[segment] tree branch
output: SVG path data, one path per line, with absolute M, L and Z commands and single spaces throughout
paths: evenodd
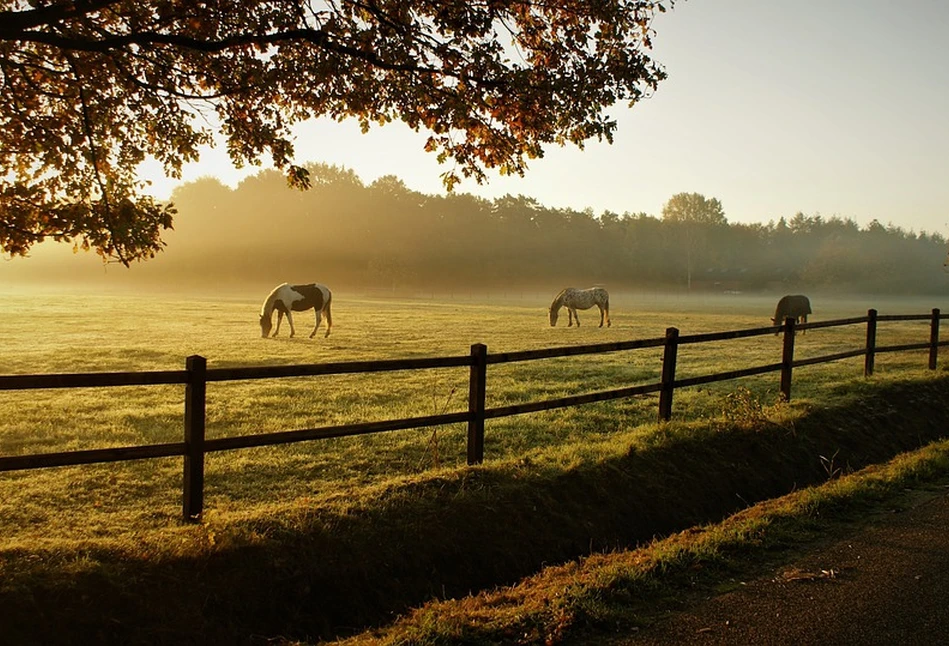
M 323 30 L 300 28 L 269 34 L 243 34 L 216 40 L 203 40 L 182 35 L 148 32 L 110 36 L 94 40 L 85 38 L 71 37 L 45 32 L 29 31 L 21 32 L 12 37 L 8 36 L 5 29 L 0 29 L 0 41 L 11 40 L 48 45 L 62 50 L 104 53 L 134 45 L 148 48 L 157 45 L 166 45 L 206 53 L 216 53 L 248 46 L 259 46 L 263 49 L 269 46 L 296 41 L 306 42 L 328 51 L 361 60 L 379 69 L 396 72 L 425 73 L 452 78 L 460 79 L 461 75 L 443 69 L 416 63 L 410 64 L 390 63 L 378 57 L 375 53 L 333 41 Z M 466 75 L 465 81 L 473 81 L 486 88 L 502 87 L 506 82 Z
M 16 40 L 15 34 L 66 20 L 70 20 L 88 15 L 110 6 L 120 4 L 120 0 L 106 0 L 92 1 L 88 0 L 64 4 L 41 7 L 24 11 L 0 11 L 0 40 Z

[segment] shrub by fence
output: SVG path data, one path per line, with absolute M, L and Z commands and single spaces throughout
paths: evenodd
M 460 423 L 467 423 L 467 463 L 473 465 L 484 461 L 485 420 L 659 392 L 658 419 L 662 421 L 671 419 L 674 393 L 677 389 L 779 371 L 781 397 L 790 401 L 793 368 L 864 356 L 864 375 L 872 375 L 876 354 L 928 349 L 928 368 L 936 369 L 938 348 L 949 344 L 939 340 L 939 321 L 948 317 L 937 309 L 922 315 L 880 315 L 871 308 L 866 316 L 797 325 L 791 317 L 779 326 L 680 336 L 678 328 L 667 328 L 665 337 L 536 350 L 490 354 L 484 344 L 472 344 L 469 355 L 400 360 L 208 369 L 205 357 L 188 356 L 184 371 L 163 371 L 0 376 L 0 390 L 185 384 L 183 442 L 15 456 L 0 456 L 0 471 L 7 471 L 177 456 L 184 457 L 182 513 L 184 521 L 199 521 L 203 511 L 205 454 L 212 452 Z M 210 439 L 205 438 L 206 384 L 211 382 L 459 367 L 467 366 L 470 370 L 468 408 L 465 412 Z M 664 346 L 660 382 L 486 409 L 488 365 L 658 347 Z M 781 362 L 676 380 L 678 346 L 759 336 L 784 331 Z M 866 324 L 865 347 L 795 361 L 794 343 L 797 330 L 837 327 Z M 926 342 L 886 346 L 876 346 L 877 323 L 888 321 L 919 321 L 930 320 L 930 339 Z

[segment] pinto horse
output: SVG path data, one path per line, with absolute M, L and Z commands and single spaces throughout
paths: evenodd
M 573 325 L 575 320 L 578 328 L 580 324 L 576 309 L 584 310 L 589 309 L 595 305 L 599 308 L 601 317 L 599 327 L 603 327 L 604 319 L 608 328 L 611 326 L 609 311 L 609 294 L 603 287 L 593 287 L 588 289 L 565 288 L 555 297 L 549 308 L 549 320 L 551 327 L 556 325 L 561 307 L 566 307 L 568 311 L 568 327 Z
M 327 324 L 325 338 L 330 335 L 332 325 L 331 306 L 332 294 L 329 288 L 321 284 L 291 285 L 284 283 L 272 290 L 263 303 L 260 315 L 261 336 L 265 338 L 269 335 L 272 327 L 272 311 L 277 310 L 277 323 L 272 336 L 277 337 L 284 314 L 286 315 L 290 328 L 290 337 L 294 337 L 295 331 L 291 312 L 313 309 L 315 313 L 315 326 L 310 335 L 312 339 L 321 323 L 322 314 L 325 314 Z

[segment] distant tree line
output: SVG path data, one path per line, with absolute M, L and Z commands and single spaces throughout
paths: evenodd
M 167 251 L 154 260 L 156 270 L 220 279 L 319 280 L 377 289 L 495 289 L 510 286 L 551 289 L 557 286 L 603 284 L 619 289 L 628 288 L 734 291 L 813 289 L 884 293 L 945 293 L 947 277 L 942 268 L 947 241 L 939 234 L 918 233 L 876 221 L 861 227 L 853 219 L 800 213 L 763 224 L 729 223 L 720 201 L 690 192 L 672 196 L 660 214 L 579 211 L 545 206 L 532 197 L 509 195 L 491 200 L 467 194 L 427 195 L 411 190 L 395 176 L 385 176 L 367 185 L 351 170 L 311 163 L 312 190 L 304 192 L 288 190 L 283 174 L 265 170 L 232 189 L 211 178 L 180 186 L 173 198 L 180 212 Z

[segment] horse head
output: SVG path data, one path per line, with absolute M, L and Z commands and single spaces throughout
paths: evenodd
M 272 328 L 272 317 L 270 316 L 260 315 L 259 320 L 260 325 L 261 329 L 261 334 L 262 338 L 267 338 Z
M 551 327 L 555 327 L 559 316 L 559 308 L 550 307 L 548 311 L 549 315 L 549 320 Z

